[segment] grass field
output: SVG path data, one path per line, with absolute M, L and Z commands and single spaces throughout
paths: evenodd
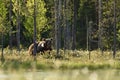
M 112 54 L 113 53 L 109 51 L 105 51 L 103 54 L 103 56 L 99 51 L 95 50 L 97 51 L 91 51 L 91 57 L 89 60 L 89 56 L 87 51 L 73 51 L 75 52 L 70 51 L 66 51 L 64 55 L 64 52 L 62 51 L 60 51 L 61 55 L 59 59 L 57 57 L 56 59 L 55 51 L 52 51 L 50 56 L 46 51 L 45 55 L 40 55 L 39 53 L 36 57 L 36 60 L 34 60 L 34 57 L 29 55 L 27 51 L 28 50 L 21 50 L 20 54 L 17 50 L 13 50 L 11 53 L 9 50 L 4 50 L 4 60 L 0 62 L 0 69 L 7 70 L 14 69 L 12 70 L 17 70 L 21 69 L 26 70 L 38 69 L 36 70 L 43 69 L 41 70 L 46 69 L 78 69 L 82 68 L 87 67 L 92 70 L 93 69 L 100 69 L 109 68 L 116 69 L 120 69 L 120 52 L 118 51 L 116 55 L 116 57 L 117 58 L 113 59 Z
M 50 56 L 46 51 L 45 55 L 40 55 L 39 53 L 36 57 L 36 60 L 34 60 L 34 57 L 29 55 L 27 52 L 27 50 L 21 50 L 20 54 L 17 50 L 8 51 L 10 50 L 5 49 L 4 52 L 4 60 L 1 60 L 0 65 L 0 80 L 4 79 L 11 80 L 16 75 L 17 77 L 18 75 L 17 80 L 21 80 L 21 78 L 23 78 L 22 80 L 74 80 L 74 79 L 78 80 L 82 79 L 86 80 L 113 80 L 115 77 L 115 80 L 119 80 L 120 78 L 116 76 L 120 76 L 120 53 L 118 50 L 115 59 L 113 59 L 111 51 L 106 51 L 102 54 L 98 51 L 100 50 L 91 51 L 91 57 L 89 60 L 89 53 L 86 51 L 78 50 L 73 52 L 71 51 L 66 51 L 64 55 L 64 51 L 60 50 L 61 56 L 58 58 L 56 58 L 55 51 L 52 51 Z M 31 78 L 32 79 L 28 79 L 26 75 L 30 76 Z M 94 76 L 98 76 L 95 79 L 94 78 Z M 14 76 L 9 78 L 8 76 Z M 37 77 L 32 77 L 35 75 Z M 47 75 L 48 75 L 48 77 L 44 77 Z M 93 77 L 93 78 L 91 77 L 92 75 Z M 111 78 L 109 77 L 110 75 L 111 77 Z M 103 77 L 106 76 L 108 77 Z M 70 77 L 71 75 L 71 79 Z M 109 73 L 110 72 L 112 73 Z M 38 75 L 39 74 L 41 75 Z M 80 75 L 82 76 L 79 76 Z M 8 78 L 10 79 L 7 79 Z

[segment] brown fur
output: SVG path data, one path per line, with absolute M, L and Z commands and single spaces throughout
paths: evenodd
M 34 48 L 34 44 L 32 43 L 29 47 L 28 51 L 29 55 L 32 55 L 33 53 Z
M 44 51 L 51 51 L 53 49 L 51 47 L 52 43 L 52 39 L 46 39 L 38 42 L 36 42 L 37 46 L 36 44 L 37 53 L 40 53 L 41 51 L 41 54 L 45 52 Z M 28 51 L 29 55 L 33 55 L 34 48 L 34 44 L 32 43 L 29 47 Z M 49 52 L 49 53 L 50 53 L 51 52 Z

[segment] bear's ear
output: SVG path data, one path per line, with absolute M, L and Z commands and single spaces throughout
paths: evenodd
M 47 39 L 43 38 L 40 40 L 44 41 Z
M 52 41 L 53 39 L 54 38 L 49 39 Z

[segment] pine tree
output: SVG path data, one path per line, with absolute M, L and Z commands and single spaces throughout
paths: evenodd
M 115 58 L 116 52 L 116 0 L 114 0 L 114 45 L 113 54 L 113 58 Z
M 33 37 L 34 49 L 34 54 L 36 57 L 36 0 L 34 0 L 34 33 Z
M 58 31 L 59 27 L 59 21 L 58 23 L 59 17 L 59 13 L 58 15 L 59 7 L 58 9 L 59 0 L 54 0 L 55 6 L 55 11 L 54 9 L 55 13 L 55 45 L 57 57 L 59 54 L 59 29 Z
M 72 49 L 75 50 L 76 48 L 76 33 L 77 21 L 77 0 L 74 0 L 74 12 L 73 10 L 74 14 L 74 18 L 73 16 L 74 22 L 73 20 L 74 24 L 73 22 L 72 33 Z
M 12 0 L 10 0 L 9 5 L 9 16 L 10 28 L 9 35 L 9 39 L 10 51 L 12 48 Z
M 102 24 L 102 0 L 99 0 L 98 3 L 99 3 L 98 10 L 98 20 L 99 32 L 99 36 L 98 47 L 102 52 L 103 54 L 103 50 L 101 49 L 103 49 L 102 38 L 102 32 L 103 34 L 102 29 L 103 31 Z

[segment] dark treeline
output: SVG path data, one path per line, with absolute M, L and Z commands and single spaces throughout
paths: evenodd
M 34 5 L 36 5 L 36 34 L 36 40 L 40 40 L 43 38 L 53 38 L 54 44 L 53 46 L 60 49 L 73 49 L 71 50 L 80 49 L 88 49 L 90 50 L 99 48 L 103 50 L 112 49 L 119 49 L 120 43 L 120 12 L 120 0 L 35 0 L 37 4 L 34 4 L 34 0 L 0 0 L 0 36 L 1 40 L 0 41 L 0 45 L 4 45 L 4 47 L 16 47 L 20 48 L 20 45 L 24 47 L 28 47 L 33 41 L 34 29 Z

